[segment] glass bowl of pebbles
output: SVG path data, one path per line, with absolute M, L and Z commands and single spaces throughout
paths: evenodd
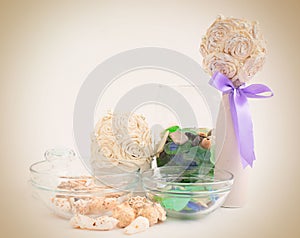
M 231 189 L 233 182 L 233 176 L 230 172 L 214 169 L 201 167 L 196 169 L 184 166 L 162 166 L 164 167 L 155 168 L 144 172 L 142 176 L 143 185 L 147 195 L 147 197 L 154 201 L 159 202 L 167 212 L 167 216 L 172 217 L 187 219 L 201 218 L 211 213 L 221 206 L 224 202 Z
M 132 193 L 139 182 L 139 175 L 134 172 L 129 173 L 125 171 L 122 173 L 112 173 L 98 174 L 97 177 L 91 176 L 81 163 L 80 159 L 76 157 L 74 151 L 69 149 L 52 149 L 45 152 L 45 160 L 40 161 L 35 163 L 30 166 L 30 182 L 34 196 L 40 200 L 58 216 L 68 219 L 77 214 L 86 215 L 110 215 L 114 207 L 131 197 Z

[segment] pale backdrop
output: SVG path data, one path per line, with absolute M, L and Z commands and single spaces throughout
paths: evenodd
M 229 16 L 242 17 L 259 21 L 268 43 L 269 55 L 263 71 L 257 75 L 255 82 L 265 83 L 271 87 L 275 94 L 273 99 L 250 101 L 254 125 L 257 160 L 252 172 L 249 201 L 245 208 L 229 210 L 222 209 L 203 220 L 187 222 L 183 222 L 171 220 L 166 223 L 155 227 L 136 237 L 152 237 L 156 236 L 179 237 L 300 237 L 299 214 L 300 179 L 299 170 L 299 81 L 299 9 L 300 4 L 296 0 L 276 1 L 240 1 L 117 1 L 64 1 L 0 1 L 0 96 L 1 114 L 0 118 L 1 138 L 1 200 L 0 231 L 1 237 L 58 237 L 94 237 L 121 236 L 121 231 L 105 232 L 85 232 L 71 229 L 68 222 L 52 216 L 31 197 L 27 182 L 29 177 L 28 166 L 41 159 L 44 150 L 55 145 L 74 146 L 72 125 L 73 107 L 79 88 L 91 70 L 108 57 L 125 50 L 147 46 L 165 47 L 179 51 L 200 62 L 201 57 L 198 51 L 201 36 L 219 13 Z

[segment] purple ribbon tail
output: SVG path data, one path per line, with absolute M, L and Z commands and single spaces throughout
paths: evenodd
M 250 110 L 247 98 L 265 98 L 273 96 L 272 91 L 267 86 L 260 84 L 254 84 L 247 87 L 243 85 L 237 88 L 235 88 L 231 81 L 224 75 L 218 72 L 213 75 L 213 76 L 209 83 L 214 87 L 219 90 L 225 94 L 229 94 L 229 100 L 231 113 L 235 132 L 237 139 L 239 149 L 243 168 L 247 167 L 248 165 L 253 166 L 253 161 L 255 160 L 253 127 Z
M 254 145 L 253 126 L 250 111 L 249 105 L 247 101 L 247 97 L 240 91 L 235 91 L 234 95 L 230 97 L 230 104 L 231 112 L 233 123 L 235 127 L 235 131 L 237 138 L 242 164 L 244 168 L 248 165 L 253 166 L 253 162 L 256 158 L 254 152 Z

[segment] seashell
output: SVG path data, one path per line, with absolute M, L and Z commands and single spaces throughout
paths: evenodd
M 62 197 L 53 197 L 52 199 L 51 197 L 51 202 L 52 202 L 54 206 L 54 210 L 57 211 L 58 214 L 63 213 L 67 213 L 71 211 L 71 205 L 68 198 Z
M 133 234 L 145 231 L 149 228 L 150 224 L 148 219 L 142 216 L 139 216 L 126 227 L 125 228 L 124 230 L 125 234 Z
M 207 133 L 207 137 L 213 136 L 212 135 L 213 133 L 213 129 L 209 130 L 209 132 Z
M 166 219 L 166 212 L 162 206 L 158 203 L 154 203 L 154 207 L 155 207 L 158 213 L 158 220 L 161 221 L 165 221 Z
M 211 201 L 210 200 L 205 202 L 205 201 L 200 200 L 196 201 L 203 207 L 208 208 L 207 202 Z
M 199 136 L 201 137 L 205 137 L 203 138 L 207 137 L 207 134 L 203 132 L 199 132 Z
M 159 214 L 157 210 L 153 205 L 154 204 L 149 204 L 145 205 L 139 210 L 138 215 L 147 218 L 149 221 L 150 227 L 158 222 Z
M 128 226 L 135 218 L 135 213 L 134 209 L 130 206 L 128 202 L 125 202 L 117 206 L 113 209 L 113 212 L 112 217 L 113 217 L 119 220 L 118 226 L 122 228 Z
M 92 230 L 100 230 L 102 231 L 111 230 L 114 228 L 115 228 L 119 221 L 116 219 L 111 217 L 105 216 L 98 217 L 96 218 L 92 218 L 88 216 L 78 214 L 71 218 L 70 223 L 72 226 L 72 227 L 76 228 Z
M 211 145 L 211 141 L 207 138 L 205 138 L 201 141 L 200 146 L 205 149 L 209 149 Z
M 157 152 L 155 153 L 159 154 L 164 150 L 164 146 L 166 142 L 169 135 L 169 131 L 167 130 L 164 135 L 159 144 L 158 149 L 157 147 Z
M 147 197 L 135 196 L 137 197 L 133 197 L 129 198 L 128 203 L 135 211 L 135 214 L 138 214 L 140 209 L 144 207 L 145 205 L 150 203 L 150 201 L 145 198 Z
M 70 201 L 72 212 L 75 214 L 85 214 L 89 213 L 90 209 L 89 205 L 91 201 L 83 199 L 74 197 L 72 197 L 71 199 L 70 197 Z
M 106 198 L 100 197 L 92 197 L 92 198 L 90 202 L 90 212 L 94 214 L 96 214 L 105 211 L 111 210 L 116 206 L 118 205 L 118 201 L 116 197 L 104 197 Z

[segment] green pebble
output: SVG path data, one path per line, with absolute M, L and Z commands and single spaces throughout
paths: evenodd
M 166 131 L 169 131 L 171 133 L 176 131 L 181 128 L 177 125 L 175 126 L 173 126 L 166 129 Z
M 161 201 L 163 206 L 167 209 L 171 210 L 180 211 L 185 208 L 188 203 L 189 202 L 191 198 L 163 198 Z

